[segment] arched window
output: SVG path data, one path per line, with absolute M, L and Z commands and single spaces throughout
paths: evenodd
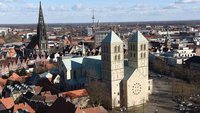
M 144 53 L 144 58 L 146 58 L 146 53 Z
M 132 49 L 132 45 L 130 43 L 129 47 L 131 51 Z
M 140 50 L 143 50 L 143 45 L 141 44 Z
M 133 48 L 134 51 L 136 48 L 134 44 L 132 44 Z
M 144 44 L 144 50 L 146 50 L 146 44 Z
M 118 56 L 118 60 L 120 60 L 121 59 L 119 54 Z
M 118 46 L 118 52 L 120 52 L 120 46 Z
M 115 46 L 114 51 L 115 52 L 117 52 L 117 46 Z
M 115 55 L 115 60 L 117 60 L 117 55 Z
M 143 53 L 140 54 L 141 58 L 143 58 Z

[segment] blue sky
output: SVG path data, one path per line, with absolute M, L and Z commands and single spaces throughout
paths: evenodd
M 96 21 L 105 22 L 115 22 L 138 21 L 149 21 L 172 20 L 193 20 L 200 19 L 200 0 L 42 0 L 43 11 L 45 18 L 46 23 L 70 23 L 87 22 L 91 22 L 92 12 L 94 8 L 95 12 Z M 37 23 L 38 14 L 39 0 L 0 0 L 0 24 L 26 23 Z

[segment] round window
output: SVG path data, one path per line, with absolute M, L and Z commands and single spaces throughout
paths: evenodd
M 142 89 L 142 87 L 140 83 L 135 83 L 132 88 L 133 94 L 136 95 L 140 94 L 140 93 Z

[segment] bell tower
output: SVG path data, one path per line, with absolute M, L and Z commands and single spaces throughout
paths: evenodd
M 44 52 L 48 52 L 48 39 L 46 29 L 46 25 L 45 25 L 43 13 L 42 8 L 41 2 L 40 1 L 39 11 L 39 15 L 37 29 L 37 36 L 39 40 L 39 46 L 38 44 L 39 54 L 40 54 Z
M 122 80 L 124 77 L 124 57 L 123 46 L 123 42 L 112 30 L 105 38 L 102 42 L 102 46 L 101 44 L 102 50 L 101 56 L 102 62 L 101 66 L 102 72 L 102 80 L 106 85 L 109 89 L 110 96 L 111 102 L 112 107 L 115 107 L 120 106 L 120 84 Z
M 133 68 L 135 69 L 138 68 L 143 75 L 147 76 L 148 75 L 147 71 L 148 73 L 148 40 L 144 37 L 140 31 L 138 31 L 129 39 L 128 44 L 128 65 Z

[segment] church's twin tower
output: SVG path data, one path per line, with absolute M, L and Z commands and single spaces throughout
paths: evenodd
M 123 42 L 112 30 L 105 38 L 102 42 L 102 51 L 101 55 L 102 59 L 102 79 L 105 84 L 106 82 L 106 84 L 110 91 L 110 95 L 112 107 L 116 107 L 123 106 L 128 107 L 136 105 L 140 105 L 148 100 L 148 85 L 149 87 L 148 80 L 148 42 L 146 38 L 138 31 L 128 40 L 128 61 L 124 59 L 124 53 Z M 129 65 L 124 65 L 124 64 L 128 64 Z

